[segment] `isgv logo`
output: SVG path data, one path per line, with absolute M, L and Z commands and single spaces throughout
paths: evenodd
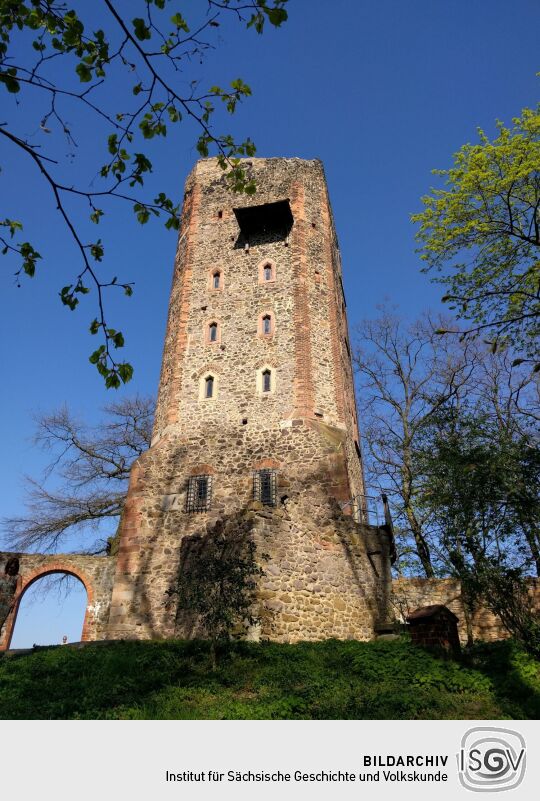
M 476 727 L 468 730 L 462 738 L 460 751 L 457 756 L 460 783 L 468 790 L 480 792 L 493 792 L 509 790 L 516 787 L 522 782 L 526 767 L 526 745 L 523 736 L 518 732 L 508 729 L 492 727 Z

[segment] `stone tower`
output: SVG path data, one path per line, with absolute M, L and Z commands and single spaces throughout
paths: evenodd
M 261 636 L 283 641 L 332 637 L 369 639 L 387 616 L 391 538 L 388 528 L 361 523 L 364 487 L 340 259 L 323 169 L 320 161 L 276 158 L 245 162 L 258 187 L 254 197 L 233 195 L 227 188 L 222 171 L 214 158 L 198 162 L 187 180 L 172 286 L 152 446 L 133 467 L 124 515 L 107 634 L 109 638 L 192 636 L 167 593 L 185 568 L 185 553 L 217 531 L 246 530 L 269 559 L 260 580 Z

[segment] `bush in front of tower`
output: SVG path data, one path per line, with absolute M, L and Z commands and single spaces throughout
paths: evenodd
M 257 556 L 257 547 L 251 536 L 249 525 L 224 525 L 218 522 L 208 534 L 185 538 L 182 543 L 179 577 L 176 587 L 169 591 L 169 596 L 178 598 L 177 631 L 187 637 L 195 635 L 210 639 L 213 670 L 217 668 L 218 644 L 236 637 L 245 637 L 251 629 L 255 629 L 261 621 L 257 597 L 258 580 L 265 575 L 261 562 L 269 559 L 265 554 Z

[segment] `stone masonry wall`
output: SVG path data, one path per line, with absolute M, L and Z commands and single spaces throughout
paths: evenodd
M 343 455 L 343 432 L 314 421 L 292 421 L 276 432 L 270 427 L 255 431 L 244 426 L 241 436 L 234 434 L 235 450 L 226 447 L 233 431 L 226 425 L 211 439 L 166 437 L 139 459 L 133 471 L 123 521 L 122 538 L 114 593 L 118 602 L 112 608 L 108 633 L 112 637 L 146 637 L 175 636 L 175 608 L 166 602 L 168 590 L 175 586 L 180 568 L 182 539 L 194 535 L 203 537 L 217 525 L 228 527 L 252 515 L 252 472 L 256 467 L 273 466 L 278 469 L 278 505 L 276 509 L 266 507 L 258 514 L 255 541 L 260 543 L 261 553 L 269 553 L 271 561 L 265 568 L 271 585 L 263 584 L 261 599 L 268 603 L 271 592 L 284 615 L 304 613 L 297 621 L 274 620 L 263 636 L 287 640 L 292 638 L 321 639 L 332 636 L 355 636 L 363 640 L 373 634 L 373 621 L 386 619 L 389 578 L 388 544 L 384 535 L 373 527 L 362 527 L 341 513 L 332 495 L 336 480 L 345 470 Z M 204 470 L 213 476 L 212 509 L 202 514 L 185 513 L 187 482 L 190 474 Z M 308 609 L 313 610 L 310 595 L 326 614 L 309 620 Z M 349 611 L 340 618 L 335 613 L 339 595 Z M 262 435 L 265 439 L 265 449 L 259 444 Z M 270 452 L 274 458 L 259 458 Z M 283 622 L 298 624 L 284 627 Z
M 275 605 L 271 636 L 280 639 L 319 639 L 331 636 L 372 637 L 374 619 L 384 618 L 389 578 L 385 538 L 377 529 L 359 526 L 336 510 L 337 504 L 363 492 L 362 469 L 355 444 L 358 434 L 339 255 L 321 162 L 292 159 L 254 159 L 246 165 L 257 180 L 258 192 L 251 198 L 231 195 L 215 159 L 200 161 L 188 177 L 171 294 L 152 447 L 134 465 L 123 519 L 108 637 L 146 637 L 173 636 L 177 615 L 166 594 L 178 579 L 184 537 L 203 537 L 217 525 L 228 526 L 253 512 L 253 472 L 267 467 L 277 471 L 277 508 L 253 523 L 257 538 L 263 536 L 272 558 L 260 600 Z M 246 241 L 240 232 L 232 206 L 255 206 L 288 199 L 295 222 L 287 238 L 269 230 Z M 186 513 L 186 492 L 190 475 L 211 475 L 212 503 L 208 512 Z M 272 392 L 260 392 L 260 370 L 272 369 Z M 259 325 L 262 314 L 272 314 L 274 324 L 271 336 L 262 336 Z M 215 396 L 205 400 L 201 390 L 206 375 L 214 376 Z M 267 262 L 273 265 L 274 281 L 261 282 L 261 268 Z M 210 343 L 207 333 L 210 322 L 218 323 L 218 339 Z M 214 290 L 211 279 L 215 269 L 221 271 L 221 286 Z
M 392 604 L 394 608 L 394 612 L 398 617 L 405 618 L 417 608 L 437 604 L 442 604 L 448 607 L 458 618 L 458 630 L 461 643 L 465 644 L 467 640 L 464 609 L 461 593 L 461 584 L 459 580 L 451 578 L 441 579 L 409 578 L 399 578 L 392 581 Z M 488 641 L 506 639 L 509 635 L 498 618 L 485 608 L 479 608 L 473 616 L 472 627 L 474 639 Z M 531 590 L 535 595 L 537 607 L 540 612 L 540 581 L 532 579 L 531 584 Z
M 56 573 L 66 573 L 74 576 L 82 582 L 87 592 L 87 605 L 81 638 L 83 641 L 105 639 L 105 632 L 108 620 L 115 566 L 115 559 L 111 557 L 104 557 L 69 554 L 48 555 L 6 552 L 0 552 L 0 570 L 3 574 L 6 561 L 11 557 L 15 556 L 19 558 L 20 566 L 19 573 L 20 579 L 18 583 L 13 610 L 0 630 L 0 651 L 9 648 L 20 603 L 25 592 L 34 582 L 44 576 Z
M 378 580 L 378 571 L 384 568 L 380 554 L 367 556 L 379 534 L 368 527 L 359 529 L 351 518 L 342 515 L 337 504 L 333 510 L 324 510 L 324 525 L 307 529 L 305 504 L 288 501 L 276 509 L 265 508 L 258 502 L 250 503 L 246 510 L 209 528 L 206 535 L 182 538 L 182 549 L 195 560 L 206 539 L 217 535 L 251 537 L 256 544 L 259 557 L 264 554 L 266 558 L 259 560 L 265 574 L 260 581 L 254 611 L 261 622 L 250 632 L 250 639 L 266 638 L 284 642 L 322 639 L 330 635 L 342 639 L 371 639 L 375 625 L 385 616 L 387 599 L 380 594 L 384 584 Z M 183 637 L 204 635 L 185 609 L 178 608 L 175 635 Z M 189 559 L 181 559 L 179 582 L 189 581 Z M 190 554 L 192 541 L 196 542 L 194 554 Z

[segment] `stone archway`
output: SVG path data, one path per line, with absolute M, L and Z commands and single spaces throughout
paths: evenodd
M 81 641 L 87 640 L 90 626 L 91 611 L 93 604 L 94 592 L 91 584 L 87 576 L 72 566 L 66 566 L 61 563 L 57 563 L 46 567 L 37 568 L 24 578 L 15 599 L 13 610 L 5 625 L 6 630 L 4 634 L 6 650 L 10 648 L 21 604 L 28 589 L 41 579 L 47 576 L 58 574 L 72 576 L 79 580 L 85 588 L 87 597 L 85 612 L 81 636 Z
M 9 556 L 18 556 L 20 563 L 20 582 L 12 602 L 13 607 L 0 632 L 0 651 L 8 649 L 11 642 L 21 602 L 26 591 L 41 578 L 53 574 L 67 574 L 76 578 L 84 585 L 87 595 L 87 601 L 81 637 L 81 641 L 90 641 L 104 638 L 105 627 L 108 619 L 115 563 L 114 559 L 106 557 L 85 556 L 73 554 L 50 556 L 38 554 L 12 554 L 0 553 L 0 569 Z

